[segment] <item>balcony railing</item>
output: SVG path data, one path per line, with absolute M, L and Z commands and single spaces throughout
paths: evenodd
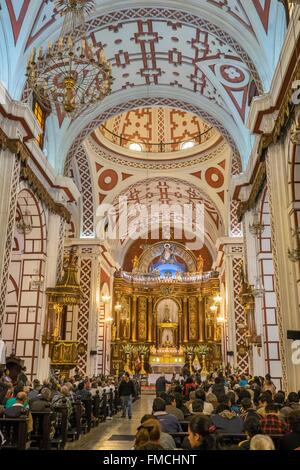
M 78 347 L 79 343 L 76 341 L 68 341 L 59 340 L 50 342 L 50 353 L 51 365 L 58 367 L 64 367 L 71 368 L 76 366 L 78 361 Z
M 123 271 L 121 273 L 121 278 L 129 282 L 138 283 L 148 284 L 159 283 L 171 284 L 182 283 L 197 283 L 206 281 L 210 279 L 215 279 L 219 277 L 219 273 L 217 271 L 213 271 L 204 273 L 180 273 L 177 277 L 167 276 L 162 276 L 157 274 L 149 273 L 131 273 Z

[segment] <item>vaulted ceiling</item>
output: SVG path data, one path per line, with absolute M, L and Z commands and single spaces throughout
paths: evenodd
M 63 161 L 75 139 L 79 142 L 83 140 L 102 122 L 122 111 L 127 112 L 142 106 L 152 106 L 155 101 L 168 100 L 171 107 L 194 112 L 219 130 L 223 135 L 240 153 L 245 165 L 251 149 L 251 139 L 246 125 L 250 99 L 255 95 L 268 90 L 285 32 L 284 6 L 277 0 L 179 0 L 143 0 L 135 1 L 97 0 L 97 9 L 88 22 L 88 28 L 95 46 L 102 46 L 113 67 L 114 82 L 112 94 L 90 113 L 71 122 L 61 116 L 51 118 L 48 127 L 48 158 L 58 171 L 62 171 Z M 0 58 L 1 76 L 14 99 L 24 96 L 26 61 L 32 47 L 44 46 L 57 38 L 62 20 L 52 0 L 1 0 Z

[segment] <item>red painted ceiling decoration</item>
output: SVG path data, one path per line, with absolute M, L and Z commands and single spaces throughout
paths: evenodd
M 104 137 L 115 144 L 128 148 L 131 142 L 140 143 L 143 152 L 162 152 L 162 144 L 163 146 L 163 151 L 177 151 L 181 150 L 181 143 L 189 141 L 193 141 L 195 145 L 199 144 L 206 143 L 210 140 L 214 140 L 219 137 L 218 131 L 210 125 L 198 117 L 190 113 L 175 109 L 157 107 L 159 108 L 141 108 L 130 111 L 114 117 L 105 122 L 100 126 L 99 130 Z

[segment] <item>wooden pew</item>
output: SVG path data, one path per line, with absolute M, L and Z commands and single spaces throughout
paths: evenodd
M 101 398 L 100 407 L 100 422 L 102 422 L 106 420 L 107 414 L 107 397 L 106 393 L 103 393 Z
M 27 433 L 28 425 L 28 421 L 29 421 L 27 417 L 15 418 L 10 418 L 0 417 L 0 429 L 4 437 L 5 441 L 3 445 L 2 444 L 2 449 L 9 450 L 25 450 L 27 445 L 28 439 L 28 431 Z
M 35 449 L 40 450 L 50 450 L 51 448 L 50 438 L 51 428 L 51 421 L 53 414 L 51 410 L 47 411 L 32 411 L 31 413 L 33 421 L 33 429 L 30 435 L 30 449 L 33 450 Z
M 93 410 L 92 403 L 92 399 L 90 398 L 91 399 L 81 400 L 81 402 L 84 407 L 84 412 L 82 418 L 83 418 L 82 421 L 81 428 L 83 433 L 90 432 L 91 428 L 92 418 L 92 408 Z
M 92 426 L 98 426 L 98 425 L 100 421 L 100 409 L 101 401 L 99 391 L 98 389 L 93 397 L 92 411 L 93 415 L 94 418 L 92 422 Z
M 75 397 L 75 401 L 73 404 L 73 412 L 70 418 L 70 427 L 67 431 L 67 438 L 73 441 L 78 440 L 81 434 L 82 409 L 82 405 L 80 399 L 77 397 Z
M 58 450 L 63 450 L 66 444 L 68 435 L 68 429 L 69 425 L 68 416 L 68 410 L 66 402 L 66 399 L 63 399 L 61 405 L 56 407 L 55 413 L 56 415 L 56 431 L 54 436 L 51 440 L 51 448 L 55 448 Z

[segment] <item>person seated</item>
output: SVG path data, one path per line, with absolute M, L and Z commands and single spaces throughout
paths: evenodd
M 30 390 L 28 394 L 28 398 L 29 402 L 34 399 L 39 395 L 41 389 L 41 385 L 39 380 L 38 379 L 34 379 L 32 388 Z
M 258 434 L 253 437 L 252 438 L 250 442 L 250 450 L 275 450 L 275 447 L 273 441 L 269 436 L 265 435 Z
M 262 432 L 261 427 L 260 418 L 254 417 L 255 416 L 250 416 L 245 420 L 244 427 L 244 431 L 247 435 L 247 439 L 239 443 L 239 447 L 243 450 L 250 450 L 250 444 L 251 440 L 255 435 L 263 433 Z
M 216 377 L 214 381 L 215 383 L 211 386 L 210 391 L 212 393 L 217 397 L 218 402 L 220 401 L 220 397 L 225 396 L 228 390 L 225 389 L 224 382 L 220 377 Z
M 243 420 L 230 410 L 230 406 L 224 404 L 220 404 L 211 418 L 212 422 L 221 433 L 239 434 L 243 433 L 244 425 Z
M 266 414 L 266 407 L 270 404 L 272 403 L 272 397 L 270 393 L 266 392 L 263 392 L 258 399 L 258 406 L 257 413 L 263 416 Z
M 50 411 L 51 409 L 51 392 L 48 388 L 44 387 L 41 391 L 39 395 L 33 400 L 30 401 L 30 410 L 33 411 Z
M 91 393 L 89 389 L 89 384 L 86 382 L 80 382 L 78 385 L 76 393 L 76 396 L 79 397 L 81 401 L 87 400 L 91 399 Z M 109 392 L 109 387 L 107 387 L 107 388 Z
M 162 431 L 160 423 L 156 417 L 152 415 L 148 414 L 147 414 L 143 416 L 141 420 L 141 424 L 143 424 L 147 421 L 155 419 L 157 420 L 160 430 L 160 444 L 163 448 L 165 450 L 174 450 L 176 449 L 176 445 L 174 440 L 172 436 L 169 434 Z
M 294 450 L 300 447 L 300 411 L 299 409 L 297 410 L 292 410 L 288 416 L 288 421 L 291 431 L 290 433 L 285 434 L 285 436 L 281 439 L 280 444 L 279 446 L 280 450 Z
M 262 389 L 264 393 L 265 392 L 268 391 L 271 393 L 272 399 L 272 401 L 274 397 L 276 392 L 276 388 L 273 382 L 272 382 L 270 374 L 267 374 L 265 377 L 265 381 Z
M 13 396 L 7 399 L 6 403 L 5 404 L 5 409 L 7 409 L 11 407 L 15 404 L 17 399 L 16 398 L 19 392 L 23 392 L 24 390 L 24 386 L 22 385 L 16 385 L 14 388 L 13 392 Z
M 179 421 L 183 421 L 184 419 L 184 415 L 183 411 L 178 408 L 177 409 L 177 404 L 176 399 L 174 394 L 165 394 L 165 397 L 161 396 L 161 398 L 163 398 L 166 404 L 166 412 L 170 414 L 175 416 L 178 420 Z
M 189 399 L 190 392 L 195 390 L 196 389 L 196 385 L 192 377 L 188 377 L 184 386 L 183 393 L 184 396 L 186 400 L 190 400 Z
M 216 395 L 210 392 L 209 391 L 206 395 L 206 398 L 207 402 L 213 406 L 213 410 L 212 414 L 215 411 L 219 403 L 218 404 L 218 400 L 216 396 Z
M 211 424 L 208 418 L 203 416 L 194 416 L 189 424 L 188 433 L 188 438 L 190 446 L 193 450 L 216 450 L 220 449 L 217 435 L 215 433 L 215 427 L 211 425 Z
M 189 410 L 186 405 L 185 405 L 183 401 L 183 397 L 182 394 L 176 392 L 174 394 L 176 401 L 176 407 L 183 412 L 184 416 L 184 420 L 185 419 L 191 414 Z
M 190 420 L 195 416 L 199 416 L 206 417 L 210 422 L 210 417 L 204 414 L 204 404 L 203 400 L 197 399 L 193 401 L 192 408 L 192 414 L 188 417 L 187 418 L 188 421 L 192 421 Z
M 239 386 L 242 387 L 246 387 L 248 384 L 248 380 L 247 380 L 245 375 L 243 374 L 242 374 L 238 383 Z
M 195 391 L 195 399 L 202 400 L 204 404 L 203 413 L 204 414 L 208 416 L 209 416 L 213 413 L 214 409 L 214 407 L 211 403 L 206 400 L 206 394 L 204 390 L 199 388 Z M 192 412 L 192 409 L 191 410 Z
M 263 416 L 261 420 L 261 425 L 262 433 L 267 434 L 285 434 L 289 432 L 289 427 L 287 423 L 280 417 L 279 412 L 280 410 L 276 404 L 271 403 L 266 406 L 265 410 L 265 414 Z
M 227 400 L 228 398 L 230 409 L 231 407 L 231 411 L 237 414 L 241 413 L 240 412 L 240 407 L 237 405 L 236 400 L 236 394 L 231 389 L 226 395 Z
M 152 418 L 145 421 L 138 427 L 136 436 L 135 440 L 134 449 L 138 449 L 145 444 L 150 443 L 159 445 L 163 449 L 160 442 L 160 422 L 156 419 Z
M 253 406 L 253 402 L 248 398 L 244 398 L 241 402 L 241 410 L 240 416 L 243 421 L 246 421 L 248 418 L 253 417 L 259 420 L 262 417 L 256 411 Z
M 292 392 L 288 394 L 287 401 L 285 405 L 286 406 L 281 407 L 280 412 L 283 418 L 288 418 L 289 414 L 294 410 L 299 410 L 300 408 L 299 398 L 297 393 L 293 392 Z
M 162 431 L 168 433 L 173 433 L 182 432 L 182 429 L 178 420 L 174 415 L 167 413 L 166 408 L 166 404 L 164 400 L 159 397 L 154 399 L 153 406 L 153 414 L 160 422 Z
M 27 417 L 29 413 L 28 407 L 25 406 L 25 405 L 27 401 L 27 394 L 22 391 L 17 393 L 15 403 L 11 406 L 7 408 L 3 411 L 3 415 L 8 418 L 14 418 Z

